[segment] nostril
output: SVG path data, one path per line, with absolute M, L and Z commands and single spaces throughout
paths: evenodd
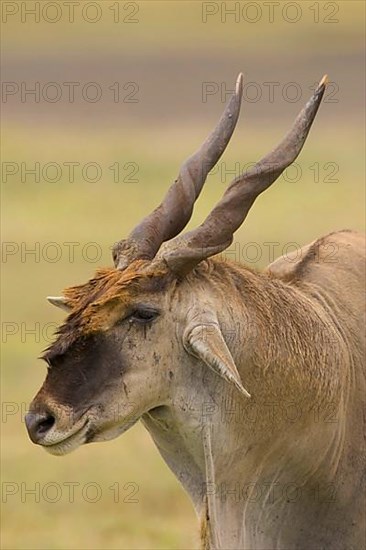
M 53 426 L 55 422 L 55 417 L 50 414 L 48 414 L 48 416 L 42 420 L 39 420 L 37 427 L 37 432 L 40 436 L 46 432 Z
M 28 412 L 25 418 L 26 425 L 29 435 L 31 439 L 34 443 L 38 443 L 52 427 L 55 423 L 55 417 L 47 411 L 40 413 Z

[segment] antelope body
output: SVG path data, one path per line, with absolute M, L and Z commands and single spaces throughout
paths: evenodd
M 199 228 L 177 237 L 187 223 L 207 175 L 225 149 L 238 118 L 242 92 L 242 76 L 219 124 L 197 153 L 188 159 L 161 205 L 113 248 L 115 268 L 100 270 L 87 284 L 67 289 L 62 297 L 49 300 L 70 313 L 44 357 L 49 366 L 47 378 L 31 405 L 26 421 L 31 439 L 53 454 L 62 455 L 85 443 L 115 438 L 141 418 L 163 457 L 191 497 L 201 521 L 202 549 L 362 549 L 365 538 L 363 481 L 365 469 L 363 416 L 365 397 L 365 237 L 349 230 L 332 233 L 303 248 L 295 258 L 281 257 L 260 274 L 239 264 L 212 257 L 228 247 L 256 197 L 267 188 L 300 153 L 326 88 L 324 78 L 296 120 L 292 130 L 272 153 L 231 183 L 220 202 Z

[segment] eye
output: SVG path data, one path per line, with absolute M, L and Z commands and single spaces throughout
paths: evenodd
M 130 317 L 130 321 L 134 321 L 139 323 L 141 324 L 145 324 L 149 323 L 153 321 L 159 316 L 159 312 L 155 310 L 151 309 L 143 308 L 139 308 L 134 311 Z

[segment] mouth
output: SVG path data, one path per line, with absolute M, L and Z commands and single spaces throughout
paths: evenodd
M 120 425 L 108 424 L 98 427 L 93 423 L 93 418 L 89 416 L 82 424 L 82 425 L 70 434 L 63 438 L 56 441 L 44 441 L 41 445 L 47 452 L 55 456 L 62 456 L 70 453 L 75 450 L 83 444 L 108 441 L 117 437 L 125 432 L 139 420 L 139 416 Z
M 87 441 L 88 434 L 89 428 L 89 419 L 87 419 L 82 426 L 70 435 L 60 441 L 58 441 L 55 443 L 43 443 L 43 448 L 49 453 L 56 456 L 62 456 L 68 454 L 76 449 Z

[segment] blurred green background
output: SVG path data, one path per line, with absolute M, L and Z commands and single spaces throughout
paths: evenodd
M 139 424 L 121 438 L 108 443 L 87 446 L 62 459 L 50 456 L 29 442 L 22 419 L 25 409 L 43 381 L 45 369 L 37 357 L 51 339 L 54 326 L 62 320 L 62 313 L 46 304 L 45 295 L 58 295 L 65 286 L 86 281 L 98 266 L 111 264 L 110 244 L 127 234 L 134 224 L 157 204 L 176 175 L 181 162 L 197 148 L 222 113 L 226 91 L 232 88 L 238 72 L 243 71 L 247 85 L 241 118 L 235 135 L 215 174 L 209 176 L 190 225 L 199 223 L 221 195 L 236 171 L 265 154 L 282 136 L 311 92 L 309 88 L 327 72 L 332 82 L 296 168 L 259 199 L 235 239 L 242 245 L 240 259 L 260 269 L 270 261 L 268 242 L 279 256 L 287 242 L 301 245 L 336 228 L 364 229 L 364 20 L 364 2 L 291 2 L 269 3 L 255 2 L 104 2 L 76 2 L 73 23 L 65 3 L 40 2 L 40 16 L 28 14 L 36 2 L 2 2 L 2 61 L 3 71 L 2 124 L 2 445 L 2 548 L 10 549 L 147 549 L 198 548 L 197 521 L 187 496 L 161 459 L 147 433 Z M 39 163 L 40 178 L 25 172 Z M 75 101 L 69 101 L 70 81 L 75 83 Z M 39 86 L 39 99 L 23 92 Z M 203 99 L 204 83 L 209 83 L 212 94 Z M 76 163 L 74 182 L 69 174 L 70 163 Z M 99 101 L 89 101 L 98 89 L 102 94 Z M 70 482 L 75 484 L 74 499 L 70 499 Z M 118 83 L 121 100 L 114 101 Z M 252 250 L 244 247 L 248 243 L 257 243 Z

